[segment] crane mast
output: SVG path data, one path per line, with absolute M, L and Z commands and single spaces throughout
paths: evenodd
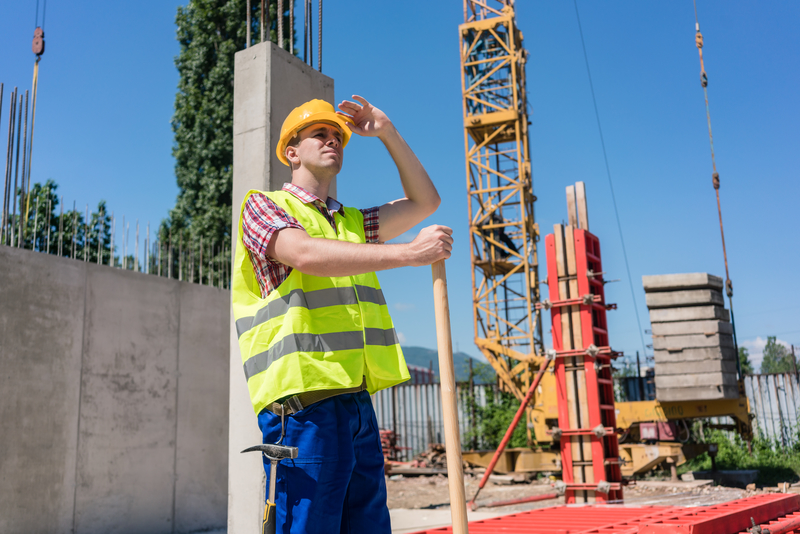
M 534 306 L 540 300 L 537 249 L 539 231 L 534 219 L 534 200 L 529 149 L 525 70 L 527 53 L 522 44 L 523 35 L 516 25 L 513 0 L 464 0 L 464 24 L 460 25 L 461 65 L 470 241 L 472 264 L 475 343 L 500 377 L 502 387 L 522 401 L 536 370 L 544 361 L 540 313 Z

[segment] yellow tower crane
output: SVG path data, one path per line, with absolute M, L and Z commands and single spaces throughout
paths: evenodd
M 472 259 L 475 342 L 501 379 L 501 386 L 522 401 L 538 366 L 544 361 L 540 314 L 535 307 L 540 298 L 538 272 L 537 242 L 540 235 L 534 217 L 534 200 L 528 138 L 528 120 L 525 77 L 526 50 L 522 46 L 523 35 L 516 25 L 513 0 L 464 0 L 464 24 L 460 25 L 462 86 L 471 255 Z

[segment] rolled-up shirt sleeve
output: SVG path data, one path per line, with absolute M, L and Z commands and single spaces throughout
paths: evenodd
M 379 207 L 371 207 L 373 208 L 361 209 L 360 210 L 364 217 L 364 227 L 366 240 L 366 243 L 379 243 Z
M 267 254 L 267 247 L 275 231 L 285 228 L 303 228 L 296 219 L 287 213 L 263 194 L 256 193 L 250 196 L 245 203 L 243 214 L 243 230 L 242 237 L 245 247 L 252 253 L 264 259 L 270 259 Z

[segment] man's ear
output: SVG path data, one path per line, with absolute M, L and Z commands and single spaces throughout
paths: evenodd
M 299 166 L 300 160 L 297 149 L 297 146 L 290 146 L 292 145 L 286 147 L 285 152 L 285 156 L 290 163 L 290 167 Z

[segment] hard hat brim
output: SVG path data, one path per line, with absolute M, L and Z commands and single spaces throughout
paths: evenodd
M 352 133 L 348 125 L 348 121 L 343 116 L 333 112 L 321 111 L 310 115 L 298 123 L 289 131 L 283 133 L 276 148 L 276 155 L 283 164 L 290 166 L 289 162 L 285 155 L 285 150 L 291 140 L 303 130 L 313 124 L 320 123 L 325 123 L 330 124 L 338 128 L 342 134 L 342 147 L 346 147 Z

